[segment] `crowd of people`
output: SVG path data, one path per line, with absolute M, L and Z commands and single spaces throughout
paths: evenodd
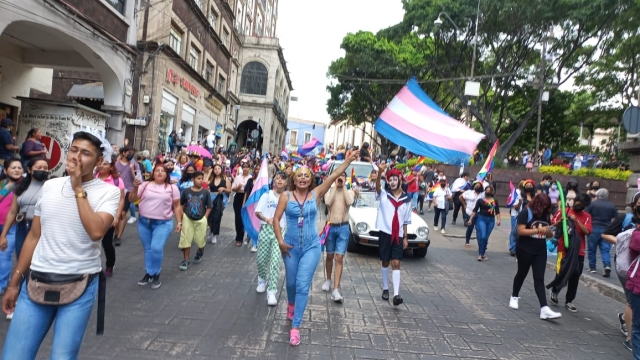
M 67 154 L 65 177 L 49 177 L 49 163 L 38 152 L 38 129 L 29 132 L 35 144 L 20 160 L 14 156 L 4 160 L 0 184 L 0 287 L 4 293 L 2 308 L 11 322 L 1 357 L 9 359 L 34 359 L 47 332 L 54 326 L 51 358 L 77 358 L 94 303 L 98 303 L 98 333 L 104 326 L 105 280 L 113 275 L 116 262 L 116 247 L 121 245 L 125 226 L 136 223 L 144 254 L 144 273 L 137 285 L 160 289 L 165 245 L 171 233 L 178 232 L 182 261 L 174 266 L 183 272 L 204 259 L 207 243 L 218 243 L 223 211 L 232 204 L 236 234 L 233 242 L 256 254 L 257 293 L 266 293 L 267 306 L 278 305 L 277 285 L 283 264 L 288 318 L 291 322 L 290 345 L 301 344 L 301 329 L 314 273 L 321 257 L 322 243 L 316 226 L 320 211 L 318 199 L 323 199 L 328 213 L 325 269 L 326 278 L 322 286 L 336 304 L 344 301 L 340 285 L 350 232 L 348 214 L 363 188 L 349 183 L 347 170 L 354 161 L 371 162 L 373 170 L 362 185 L 375 193 L 379 206 L 375 225 L 379 232 L 379 256 L 381 263 L 381 298 L 397 306 L 403 303 L 401 292 L 401 263 L 408 244 L 408 230 L 413 214 L 434 211 L 433 229 L 445 234 L 448 211 L 453 210 L 451 225 L 455 226 L 461 212 L 466 232 L 465 247 L 470 247 L 470 236 L 475 229 L 478 242 L 478 261 L 488 262 L 486 251 L 494 226 L 500 226 L 502 217 L 490 175 L 482 181 L 473 181 L 466 171 L 450 183 L 442 171 L 430 165 L 417 165 L 407 174 L 395 168 L 396 161 L 372 158 L 368 144 L 360 148 L 340 146 L 328 156 L 328 163 L 339 161 L 323 178 L 317 176 L 324 164 L 314 159 L 289 160 L 285 155 L 265 154 L 270 189 L 259 198 L 254 214 L 261 223 L 256 237 L 248 236 L 242 214 L 255 186 L 260 186 L 262 158 L 256 149 L 243 149 L 233 155 L 209 145 L 208 152 L 187 152 L 185 147 L 152 158 L 147 151 L 138 152 L 126 143 L 119 148 L 88 132 L 75 132 Z M 507 206 L 512 226 L 509 249 L 518 265 L 508 306 L 517 311 L 520 291 L 531 269 L 542 320 L 560 318 L 562 314 L 549 308 L 545 288 L 551 289 L 550 304 L 559 305 L 559 293 L 566 287 L 564 306 L 570 313 L 578 310 L 573 304 L 586 256 L 590 272 L 597 273 L 596 249 L 601 249 L 602 276 L 611 277 L 612 262 L 609 256 L 610 244 L 625 241 L 627 269 L 615 269 L 627 293 L 628 305 L 619 316 L 622 331 L 627 335 L 624 345 L 640 355 L 640 318 L 633 319 L 633 309 L 640 315 L 640 281 L 635 278 L 640 250 L 640 236 L 633 232 L 640 219 L 640 195 L 635 195 L 630 215 L 620 215 L 608 199 L 608 191 L 595 182 L 584 192 L 573 178 L 560 190 L 549 174 L 538 184 L 524 178 Z M 553 282 L 544 284 L 549 241 L 557 248 L 559 268 Z M 101 251 L 107 260 L 103 272 Z M 565 221 L 570 231 L 562 232 Z

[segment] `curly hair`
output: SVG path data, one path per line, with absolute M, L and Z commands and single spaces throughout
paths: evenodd
M 288 187 L 289 191 L 295 191 L 296 189 L 295 183 L 296 173 L 300 170 L 298 170 L 289 177 L 288 183 Z M 310 191 L 314 189 L 316 185 L 315 182 L 315 176 L 313 172 L 310 168 L 307 168 L 308 171 L 310 175 L 310 183 L 308 189 Z

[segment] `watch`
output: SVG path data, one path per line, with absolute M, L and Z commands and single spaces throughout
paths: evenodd
M 78 193 L 75 194 L 75 198 L 87 198 L 87 192 L 83 190 L 82 192 Z

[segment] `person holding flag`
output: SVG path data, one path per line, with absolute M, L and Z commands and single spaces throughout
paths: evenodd
M 507 206 L 510 210 L 511 224 L 511 230 L 509 238 L 509 251 L 511 256 L 514 257 L 516 254 L 517 225 L 517 219 L 521 209 L 523 200 L 521 194 L 520 189 L 515 188 L 512 182 L 510 182 L 510 193 L 507 200 Z

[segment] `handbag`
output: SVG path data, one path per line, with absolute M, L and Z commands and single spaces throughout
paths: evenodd
M 98 274 L 69 275 L 61 274 L 40 272 L 31 270 L 27 283 L 27 289 L 29 297 L 33 302 L 43 305 L 66 305 L 73 302 L 83 295 L 90 283 Z

